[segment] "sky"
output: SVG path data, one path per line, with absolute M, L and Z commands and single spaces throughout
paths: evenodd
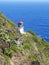
M 0 2 L 49 2 L 49 0 L 0 0 Z

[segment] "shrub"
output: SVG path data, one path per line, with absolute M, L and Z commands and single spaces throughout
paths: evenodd
M 27 57 L 34 60 L 37 60 L 37 57 L 32 54 L 31 54 Z
M 30 49 L 30 44 L 28 43 L 24 43 L 23 48 L 24 49 Z
M 13 55 L 13 50 L 12 50 L 9 48 L 5 48 L 4 50 L 4 54 L 10 57 L 14 56 Z
M 35 33 L 30 30 L 28 32 L 32 34 L 33 35 L 35 35 Z
M 14 44 L 15 45 L 11 46 L 11 49 L 15 52 L 16 52 L 20 51 L 20 47 L 18 45 Z

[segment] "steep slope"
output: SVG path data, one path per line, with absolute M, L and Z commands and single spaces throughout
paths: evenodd
M 2 45 L 1 42 L 3 41 L 10 41 L 10 39 L 13 40 L 11 39 L 15 39 L 20 36 L 20 34 L 18 28 L 17 26 L 16 28 L 16 25 L 5 17 L 1 12 L 0 15 L 0 41 L 1 39 L 0 44 L 1 45 Z M 5 38 L 4 39 L 4 37 L 5 37 Z M 3 42 L 3 43 L 4 43 L 5 42 Z
M 11 21 L 5 17 L 1 12 L 0 15 L 0 65 L 49 65 L 49 43 L 47 42 L 43 39 L 39 37 L 34 33 L 31 31 L 26 32 L 26 34 L 21 35 L 19 31 L 17 26 Z

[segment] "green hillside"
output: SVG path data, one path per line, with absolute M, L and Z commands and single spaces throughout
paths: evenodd
M 0 14 L 0 65 L 49 65 L 49 43 L 47 42 L 43 39 L 37 36 L 34 32 L 30 31 L 27 31 L 26 34 L 22 34 L 24 35 L 20 34 L 20 33 L 17 26 L 10 20 L 5 16 L 1 13 Z

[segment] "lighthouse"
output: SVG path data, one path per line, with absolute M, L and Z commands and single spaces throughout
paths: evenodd
M 18 27 L 21 34 L 25 34 L 24 30 L 23 21 L 19 21 L 18 23 Z

